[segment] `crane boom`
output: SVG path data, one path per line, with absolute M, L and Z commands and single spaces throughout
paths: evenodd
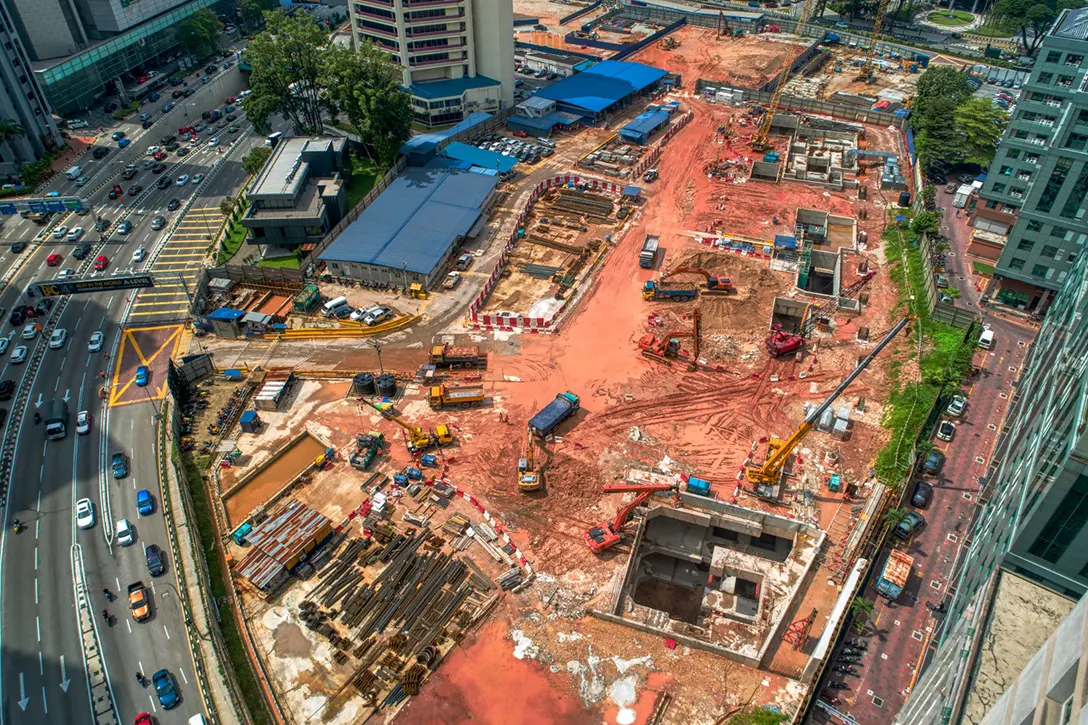
M 888 4 L 889 0 L 880 0 L 878 7 L 873 31 L 871 35 L 871 41 L 867 50 L 866 54 L 858 80 L 862 80 L 869 83 L 873 79 L 872 62 L 875 52 L 877 43 L 882 36 L 882 30 L 884 17 Z
M 771 438 L 768 444 L 768 454 L 763 464 L 746 469 L 746 479 L 753 485 L 773 486 L 778 482 L 788 456 L 792 453 L 823 414 L 838 398 L 845 390 L 908 323 L 910 318 L 905 317 L 896 324 L 868 355 L 861 360 L 856 367 L 822 403 L 808 415 L 798 429 L 788 438 L 784 440 Z
M 667 491 L 676 488 L 676 484 L 670 483 L 636 483 L 623 482 L 606 484 L 600 489 L 604 493 L 622 493 L 635 492 L 639 493 L 646 492 L 650 493 Z
M 780 80 L 776 85 L 771 101 L 768 105 L 759 129 L 750 142 L 751 148 L 756 151 L 763 151 L 770 148 L 767 142 L 774 118 L 778 111 L 783 93 L 790 77 L 790 66 L 786 67 Z M 819 0 L 806 0 L 800 13 L 794 33 L 801 38 Z

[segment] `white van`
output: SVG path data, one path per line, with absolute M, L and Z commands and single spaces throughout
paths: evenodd
M 980 336 L 978 342 L 979 347 L 987 350 L 992 349 L 994 341 L 994 335 L 993 331 L 989 329 L 985 329 Z
M 188 725 L 206 725 L 206 720 L 202 714 L 198 714 L 191 717 L 188 721 Z
M 74 180 L 79 178 L 83 173 L 83 169 L 79 166 L 74 166 L 65 172 L 66 178 L 70 180 Z
M 337 310 L 347 305 L 347 297 L 341 296 L 330 300 L 323 306 L 322 311 L 323 316 L 327 317 L 331 317 L 335 315 Z

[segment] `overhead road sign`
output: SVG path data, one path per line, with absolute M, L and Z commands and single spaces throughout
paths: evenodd
M 40 296 L 44 297 L 97 292 L 133 289 L 156 286 L 152 274 L 133 274 L 91 278 L 56 280 L 34 283 L 27 288 L 31 297 Z
M 26 198 L 0 202 L 0 214 L 7 215 L 12 215 L 24 212 L 43 213 L 61 213 L 67 211 L 78 212 L 86 208 L 83 200 L 77 197 L 61 197 Z

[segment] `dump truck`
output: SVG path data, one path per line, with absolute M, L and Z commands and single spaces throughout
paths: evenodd
M 890 600 L 895 600 L 905 587 L 910 574 L 913 563 L 912 557 L 898 550 L 892 550 L 887 559 L 875 587 L 878 593 Z
M 580 397 L 568 391 L 560 394 L 543 409 L 530 419 L 529 426 L 537 435 L 544 437 L 548 435 L 563 421 L 574 414 L 580 407 Z
M 482 355 L 478 346 L 455 346 L 447 344 L 432 347 L 430 358 L 430 364 L 438 366 L 447 366 L 451 368 L 465 368 L 486 367 L 487 361 L 486 353 Z
M 691 283 L 659 283 L 652 280 L 647 280 L 644 285 L 643 296 L 645 300 L 670 300 L 685 301 L 697 299 L 699 293 L 697 287 Z
M 48 405 L 45 416 L 43 416 L 47 438 L 50 440 L 56 440 L 63 439 L 66 435 L 66 429 L 69 419 L 69 413 L 68 404 L 63 400 L 53 400 Z
M 454 387 L 443 385 L 430 386 L 428 400 L 432 408 L 439 409 L 446 407 L 458 407 L 465 408 L 478 406 L 485 398 L 484 388 L 480 385 L 474 385 Z
M 652 269 L 656 261 L 659 248 L 659 237 L 655 235 L 647 235 L 639 255 L 639 265 L 641 268 Z

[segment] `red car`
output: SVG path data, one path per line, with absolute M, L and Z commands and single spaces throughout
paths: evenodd
M 178 135 L 184 135 L 188 133 L 193 133 L 193 127 L 189 126 L 183 126 L 178 129 Z
M 167 153 L 164 151 L 157 151 L 153 156 L 154 161 L 162 161 L 167 158 Z
M 231 96 L 226 98 L 226 103 L 228 104 L 232 104 L 237 100 L 235 96 Z
M 95 270 L 101 271 L 106 269 L 109 263 L 109 259 L 104 255 L 99 255 L 95 260 L 93 265 Z
M 151 716 L 149 712 L 144 712 L 137 715 L 132 725 L 153 725 L 153 721 Z
M 62 256 L 58 253 L 51 253 L 47 258 L 47 266 L 58 266 L 62 260 Z

